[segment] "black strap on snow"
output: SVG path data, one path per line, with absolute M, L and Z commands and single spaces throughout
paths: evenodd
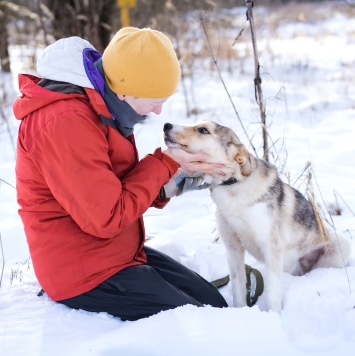
M 229 275 L 226 276 L 221 278 L 220 278 L 211 282 L 210 282 L 215 288 L 219 288 L 229 283 L 230 279 Z
M 248 307 L 252 307 L 257 301 L 259 296 L 263 293 L 264 287 L 263 277 L 262 276 L 260 272 L 256 269 L 255 269 L 248 265 L 245 265 L 246 276 L 247 280 L 246 284 L 247 292 L 246 299 Z M 229 275 L 226 276 L 221 278 L 210 282 L 215 288 L 220 288 L 225 285 L 229 283 L 230 279 Z M 251 274 L 253 274 L 255 278 L 256 282 L 255 290 L 252 296 L 251 293 Z
M 259 296 L 262 294 L 264 289 L 264 285 L 263 278 L 260 272 L 256 269 L 255 269 L 248 265 L 245 265 L 246 274 L 247 280 L 246 287 L 247 285 L 247 294 L 246 299 L 248 307 L 252 307 L 257 301 Z M 255 275 L 256 283 L 255 290 L 253 295 L 251 297 L 251 274 Z

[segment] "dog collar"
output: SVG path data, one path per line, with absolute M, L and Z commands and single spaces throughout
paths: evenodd
M 232 177 L 227 180 L 222 182 L 220 185 L 231 185 L 236 183 L 239 181 L 234 177 Z

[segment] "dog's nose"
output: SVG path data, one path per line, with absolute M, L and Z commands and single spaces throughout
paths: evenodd
M 164 132 L 171 130 L 173 127 L 174 126 L 170 123 L 165 123 L 164 126 L 163 131 L 164 129 Z

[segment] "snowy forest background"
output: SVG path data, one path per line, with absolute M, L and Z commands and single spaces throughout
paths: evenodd
M 301 277 L 295 277 L 285 273 L 283 277 L 283 309 L 280 315 L 266 311 L 263 295 L 253 308 L 227 308 L 223 310 L 186 306 L 135 322 L 123 322 L 103 313 L 98 314 L 72 310 L 37 295 L 40 288 L 34 274 L 21 222 L 17 213 L 15 178 L 15 148 L 18 123 L 13 116 L 11 105 L 18 95 L 17 72 L 36 74 L 35 66 L 37 57 L 44 47 L 59 38 L 77 35 L 89 40 L 100 52 L 122 24 L 119 5 L 133 1 L 95 0 L 26 0 L 20 1 L 0 1 L 0 293 L 0 355 L 137 355 L 142 356 L 191 355 L 294 355 L 351 356 L 355 349 L 355 191 L 354 187 L 355 169 L 355 89 L 354 85 L 355 45 L 355 0 L 322 1 L 254 1 L 253 13 L 266 123 L 261 122 L 260 109 L 255 99 L 255 67 L 250 25 L 246 18 L 246 2 L 239 0 L 137 0 L 135 7 L 129 10 L 131 25 L 139 27 L 148 26 L 165 32 L 171 39 L 178 54 L 183 74 L 179 91 L 166 103 L 161 116 L 151 115 L 150 119 L 135 128 L 136 140 L 141 157 L 162 145 L 162 127 L 165 122 L 191 123 L 201 119 L 212 120 L 233 128 L 244 143 L 260 157 L 264 155 L 263 133 L 267 133 L 268 157 L 277 167 L 283 180 L 306 194 L 311 194 L 319 206 L 328 227 L 342 233 L 350 240 L 353 250 L 348 266 L 343 269 L 320 269 Z M 211 281 L 228 273 L 224 249 L 215 227 L 212 205 L 207 190 L 187 194 L 175 199 L 162 211 L 150 210 L 145 214 L 147 244 L 166 253 Z M 229 284 L 219 290 L 231 306 L 231 290 Z M 263 273 L 265 267 L 247 255 L 247 261 Z

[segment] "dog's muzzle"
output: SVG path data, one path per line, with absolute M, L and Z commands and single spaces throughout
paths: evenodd
M 176 144 L 176 143 L 172 138 L 170 133 L 173 128 L 173 125 L 170 123 L 165 123 L 163 128 L 164 134 L 164 141 L 167 146 Z
M 171 130 L 172 130 L 173 126 L 171 123 L 165 123 L 163 129 L 164 133 L 166 133 Z

